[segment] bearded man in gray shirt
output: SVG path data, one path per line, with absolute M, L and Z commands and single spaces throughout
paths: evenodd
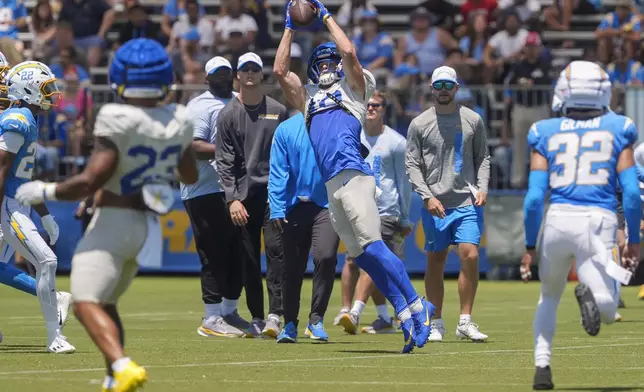
M 444 269 L 450 245 L 457 245 L 461 266 L 458 286 L 461 306 L 461 315 L 456 331 L 457 338 L 475 341 L 486 341 L 488 337 L 479 331 L 478 326 L 472 322 L 471 313 L 478 284 L 479 273 L 478 264 L 478 247 L 483 229 L 483 207 L 486 202 L 490 171 L 489 155 L 485 127 L 480 116 L 473 111 L 455 102 L 455 95 L 458 90 L 457 73 L 450 67 L 443 66 L 434 71 L 432 77 L 432 90 L 436 105 L 414 119 L 408 130 L 405 164 L 413 189 L 424 201 L 421 216 L 427 241 L 425 248 L 428 253 L 427 269 L 425 277 L 426 294 L 429 301 L 436 305 L 436 311 L 428 341 L 442 341 L 446 330 L 441 317 L 444 292 Z

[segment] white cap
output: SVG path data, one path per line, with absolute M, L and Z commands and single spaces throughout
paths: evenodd
M 298 43 L 294 42 L 292 42 L 291 45 L 291 58 L 301 58 L 302 56 L 302 51 L 301 47 Z
M 210 75 L 214 73 L 220 68 L 225 67 L 231 69 L 232 69 L 232 67 L 229 61 L 223 57 L 219 56 L 216 56 L 211 59 L 206 63 L 205 67 L 205 71 L 207 75 Z
M 254 63 L 263 68 L 263 63 L 260 57 L 256 54 L 252 52 L 248 52 L 239 57 L 237 65 L 238 70 L 243 67 L 246 63 Z
M 442 66 L 436 69 L 435 69 L 432 75 L 431 82 L 432 84 L 437 81 L 444 81 L 458 83 L 456 71 L 452 68 L 447 66 Z

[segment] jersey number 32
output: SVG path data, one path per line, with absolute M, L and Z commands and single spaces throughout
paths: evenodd
M 609 172 L 607 168 L 593 167 L 593 164 L 608 162 L 611 158 L 613 151 L 613 138 L 611 133 L 606 131 L 589 131 L 580 136 L 573 132 L 555 134 L 548 140 L 548 151 L 552 152 L 559 151 L 563 145 L 563 149 L 555 155 L 555 164 L 562 166 L 561 171 L 550 173 L 550 188 L 566 187 L 574 184 L 579 185 L 603 185 L 608 183 Z M 580 148 L 592 148 L 598 143 L 600 148 L 579 153 Z

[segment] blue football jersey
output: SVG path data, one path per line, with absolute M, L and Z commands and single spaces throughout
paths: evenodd
M 599 207 L 612 211 L 616 210 L 618 203 L 616 194 L 618 189 L 618 176 L 616 170 L 618 158 L 622 151 L 637 140 L 637 129 L 630 118 L 610 112 L 601 116 L 586 120 L 575 120 L 563 117 L 539 121 L 532 126 L 528 135 L 528 141 L 531 147 L 548 160 L 549 184 L 552 204 L 568 204 Z
M 9 176 L 5 182 L 5 195 L 14 198 L 17 188 L 21 185 L 32 180 L 32 176 L 35 160 L 35 156 L 38 134 L 37 123 L 31 111 L 25 108 L 11 108 L 0 114 L 0 135 L 12 132 L 21 134 L 24 138 L 24 142 L 16 154 L 12 168 Z

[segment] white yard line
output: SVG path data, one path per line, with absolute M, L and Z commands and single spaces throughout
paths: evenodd
M 347 356 L 349 357 L 338 356 L 319 358 L 306 359 L 300 358 L 242 362 L 228 362 L 183 364 L 161 365 L 151 365 L 145 367 L 151 369 L 167 369 L 218 366 L 238 366 L 261 365 L 270 365 L 287 364 L 305 361 L 310 362 L 342 361 L 351 360 L 372 359 L 395 358 L 403 359 L 421 356 L 462 355 L 481 354 L 504 354 L 532 352 L 532 349 L 509 349 L 505 350 L 488 350 L 445 352 L 423 353 L 419 353 L 412 355 L 391 354 L 377 355 Z M 0 376 L 15 375 L 38 374 L 66 373 L 104 371 L 104 368 L 61 369 L 39 370 L 31 370 L 8 372 L 0 372 Z M 553 348 L 555 350 L 574 350 L 589 349 L 603 347 L 625 347 L 642 346 L 644 343 L 632 343 L 628 344 L 613 344 L 591 345 L 560 347 Z

